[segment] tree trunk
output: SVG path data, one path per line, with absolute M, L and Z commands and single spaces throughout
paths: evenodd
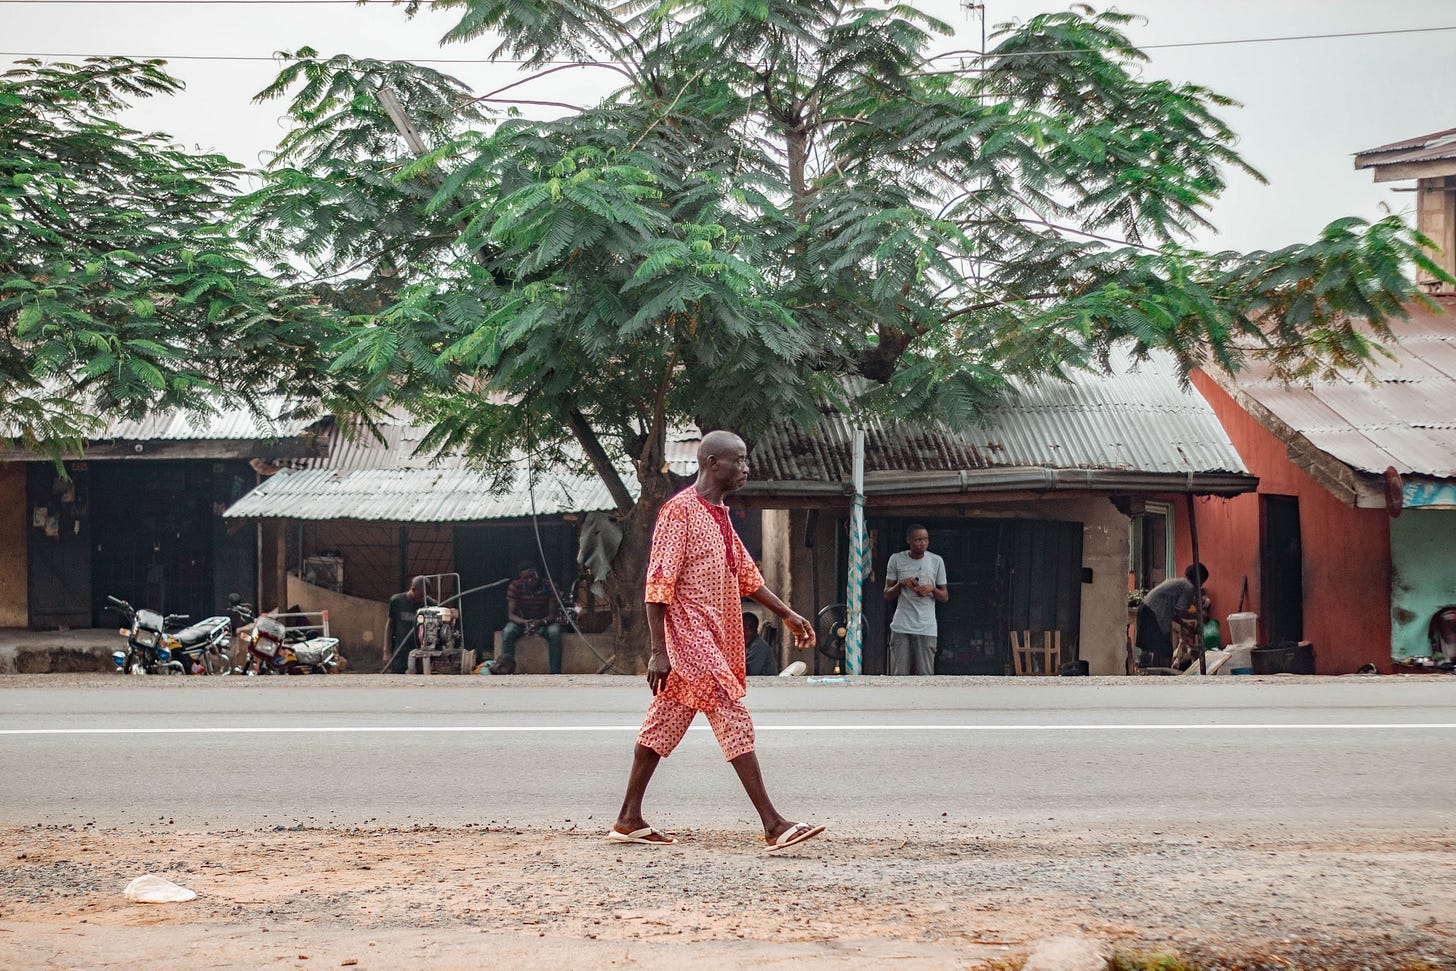
M 660 464 L 644 474 L 644 463 L 638 463 L 641 493 L 631 512 L 624 519 L 622 540 L 612 564 L 606 583 L 617 630 L 612 661 L 615 673 L 642 674 L 651 648 L 643 596 L 652 533 L 659 509 L 681 484 L 677 477 L 661 470 Z

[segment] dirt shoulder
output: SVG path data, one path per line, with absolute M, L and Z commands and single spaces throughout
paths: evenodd
M 1024 831 L 990 834 L 954 824 L 898 833 L 835 833 L 774 858 L 742 832 L 689 831 L 674 848 L 608 845 L 591 822 L 588 829 L 295 829 L 214 833 L 109 831 L 95 827 L 44 826 L 0 829 L 0 966 L 11 968 L 571 968 L 676 969 L 682 967 L 963 969 L 1009 967 L 1049 935 L 1078 934 L 1130 952 L 1169 949 L 1219 968 L 1456 969 L 1456 936 L 1445 916 L 1453 912 L 1454 840 L 1391 835 L 1357 843 L 1093 834 L 1045 839 Z M 197 891 L 197 901 L 149 906 L 125 902 L 121 892 L 130 879 L 151 871 Z

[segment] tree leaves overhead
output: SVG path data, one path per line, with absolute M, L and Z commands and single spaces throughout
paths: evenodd
M 1146 59 L 1123 34 L 1129 15 L 1081 8 L 1002 27 L 985 57 L 963 65 L 934 55 L 950 28 L 909 5 L 827 0 L 460 0 L 448 42 L 493 38 L 490 57 L 516 57 L 539 69 L 559 60 L 609 63 L 597 102 L 549 121 L 481 113 L 457 82 L 419 67 L 301 54 L 266 94 L 292 93 L 295 124 L 263 189 L 251 197 L 253 238 L 279 240 L 277 257 L 347 281 L 325 296 L 361 317 L 336 369 L 362 368 L 383 386 L 436 409 L 440 440 L 508 454 L 492 436 L 529 426 L 541 448 L 600 439 L 644 476 L 658 473 L 666 432 L 676 423 L 754 432 L 775 421 L 813 422 L 822 407 L 916 413 L 953 424 L 1002 399 L 1009 380 L 1100 366 L 1114 343 L 1171 350 L 1183 365 L 1235 368 L 1257 355 L 1291 379 L 1361 365 L 1416 292 L 1406 272 L 1422 242 L 1398 221 L 1334 223 L 1320 240 L 1267 253 L 1201 253 L 1187 246 L 1235 169 L 1258 176 L 1237 156 L 1225 98 L 1204 88 L 1146 77 Z M 395 91 L 427 145 L 411 150 L 373 98 L 385 86 Z M 524 425 L 500 420 L 505 403 L 528 417 Z M 379 304 L 347 299 L 347 286 L 366 290 Z
M 157 63 L 95 57 L 79 65 L 26 61 L 0 76 L 0 398 L 0 436 L 29 444 L 78 440 L 112 416 L 136 417 L 159 408 L 213 411 L 224 396 L 263 411 L 263 397 L 278 394 L 314 401 L 329 392 L 317 381 L 329 321 L 310 300 L 279 288 L 255 269 L 226 226 L 239 168 L 219 155 L 188 153 L 162 135 L 130 131 L 112 117 L 134 98 L 174 93 L 181 85 Z

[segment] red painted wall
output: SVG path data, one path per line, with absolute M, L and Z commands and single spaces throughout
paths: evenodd
M 1303 636 L 1314 645 L 1317 674 L 1349 674 L 1370 662 L 1389 672 L 1391 649 L 1389 520 L 1384 510 L 1356 509 L 1340 502 L 1288 459 L 1285 445 L 1245 411 L 1207 375 L 1195 371 L 1193 384 L 1213 409 L 1250 472 L 1260 478 L 1258 493 L 1298 496 L 1303 557 Z M 1210 572 L 1209 593 L 1213 601 L 1213 615 L 1221 620 L 1238 609 L 1241 577 L 1248 576 L 1249 586 L 1245 610 L 1258 612 L 1260 603 L 1260 503 L 1256 494 L 1232 498 L 1194 497 L 1201 559 Z M 1176 556 L 1180 570 L 1192 560 L 1186 498 L 1169 497 L 1176 505 Z M 1227 643 L 1227 623 L 1222 632 Z

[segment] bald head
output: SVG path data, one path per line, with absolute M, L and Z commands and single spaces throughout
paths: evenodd
M 743 441 L 737 434 L 724 430 L 716 430 L 710 432 L 702 438 L 697 453 L 697 458 L 700 468 L 708 463 L 711 458 L 721 455 L 730 450 L 743 449 L 747 451 Z
M 747 482 L 749 467 L 746 445 L 737 434 L 723 430 L 715 430 L 704 436 L 698 448 L 698 491 L 703 497 L 720 504 L 723 495 L 741 488 Z

